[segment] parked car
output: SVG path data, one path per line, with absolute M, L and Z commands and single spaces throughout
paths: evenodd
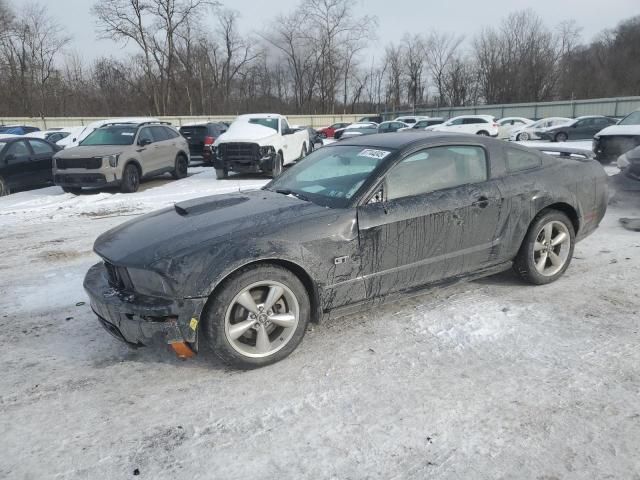
M 159 119 L 152 117 L 117 117 L 119 118 L 114 118 L 96 121 L 89 124 L 81 128 L 77 128 L 67 137 L 57 142 L 59 146 L 66 148 L 78 146 L 83 140 L 95 130 L 105 125 L 120 123 L 131 123 L 156 122 L 160 122 Z
M 30 126 L 22 125 L 0 125 L 0 134 L 11 135 L 25 135 L 29 133 L 36 132 L 40 130 L 39 128 Z
M 420 120 L 414 124 L 411 128 L 414 129 L 424 129 L 431 126 L 438 125 L 444 123 L 444 119 L 441 117 L 431 117 L 427 119 Z
M 398 121 L 387 121 L 389 122 L 384 122 L 378 125 L 377 130 L 378 133 L 390 133 L 410 129 L 411 126 L 405 123 Z
M 401 122 L 410 125 L 408 126 L 412 126 L 419 121 L 428 119 L 430 117 L 422 116 L 402 116 L 395 118 L 393 121 Z
M 230 171 L 242 173 L 256 173 L 263 172 L 275 177 L 282 173 L 283 167 L 305 157 L 310 143 L 309 133 L 306 129 L 298 130 L 291 128 L 286 117 L 276 114 L 250 114 L 239 116 L 224 134 L 217 139 L 214 145 L 215 149 L 214 164 L 217 179 L 226 179 Z
M 27 134 L 28 137 L 33 138 L 37 138 L 44 139 L 52 143 L 56 143 L 70 135 L 76 127 L 62 127 L 60 128 L 54 128 L 47 130 L 34 132 Z
M 347 127 L 351 123 L 345 122 L 339 122 L 333 124 L 330 126 L 318 129 L 318 132 L 322 138 L 333 138 L 336 131 Z
M 341 135 L 340 140 L 342 140 L 358 136 L 376 134 L 374 133 L 379 133 L 378 127 L 372 126 L 366 126 L 364 127 L 354 128 L 345 130 L 343 134 Z
M 364 122 L 362 123 L 356 123 L 350 124 L 344 128 L 336 130 L 334 133 L 334 139 L 339 140 L 346 130 L 353 129 L 368 128 L 373 127 L 377 128 L 378 124 L 374 122 Z
M 459 116 L 451 119 L 444 123 L 425 128 L 428 131 L 444 131 L 454 133 L 464 133 L 485 136 L 497 137 L 499 133 L 499 125 L 494 117 L 487 115 L 472 115 L 468 116 Z
M 600 131 L 607 127 L 615 124 L 617 120 L 602 116 L 583 116 L 577 118 L 571 122 L 537 132 L 537 134 L 541 139 L 554 142 L 563 142 L 568 140 L 591 139 Z
M 636 180 L 640 180 L 640 145 L 630 150 L 619 156 L 617 160 L 617 165 L 623 173 L 627 176 Z
M 510 138 L 511 133 L 515 130 L 534 123 L 532 120 L 526 118 L 520 117 L 506 117 L 498 120 L 499 130 L 498 138 L 502 139 L 506 139 Z
M 61 148 L 42 139 L 28 138 L 3 134 L 0 138 L 0 196 L 9 195 L 13 190 L 50 185 L 52 181 L 52 159 L 54 155 Z
M 593 149 L 598 159 L 603 163 L 608 163 L 616 159 L 622 155 L 640 145 L 640 109 L 628 115 L 618 122 L 618 124 L 607 127 L 599 132 L 594 136 Z
M 531 124 L 525 125 L 515 129 L 511 133 L 509 137 L 509 141 L 519 141 L 540 140 L 538 133 L 557 126 L 571 123 L 574 119 L 563 117 L 548 117 L 539 120 Z
M 179 129 L 180 134 L 185 137 L 189 145 L 189 149 L 191 160 L 200 159 L 207 164 L 213 164 L 213 145 L 218 137 L 227 131 L 228 127 L 222 123 L 212 122 L 192 124 L 181 126 Z
M 384 120 L 382 116 L 380 115 L 372 115 L 368 116 L 365 116 L 360 118 L 357 123 L 375 123 L 379 124 L 383 122 Z
M 314 151 L 317 146 L 323 146 L 323 138 L 318 131 L 310 127 L 303 127 L 307 129 L 309 136 L 309 143 L 307 151 L 308 154 Z
M 98 237 L 93 249 L 103 260 L 88 271 L 84 283 L 92 308 L 107 331 L 127 344 L 141 347 L 159 335 L 185 358 L 208 344 L 223 361 L 244 369 L 264 366 L 285 358 L 299 345 L 310 322 L 318 321 L 326 312 L 352 311 L 354 307 L 378 306 L 384 300 L 401 298 L 401 294 L 446 283 L 491 275 L 513 267 L 525 282 L 544 285 L 560 278 L 570 264 L 575 244 L 597 229 L 607 207 L 607 177 L 598 161 L 552 157 L 522 146 L 470 135 L 403 132 L 395 134 L 359 136 L 321 148 L 259 190 L 193 199 L 130 221 Z
M 186 139 L 174 128 L 167 123 L 161 122 L 122 123 L 118 122 L 99 127 L 82 140 L 77 147 L 66 148 L 55 155 L 53 169 L 54 183 L 68 193 L 79 194 L 83 187 L 95 187 L 118 186 L 122 193 L 137 192 L 141 179 L 163 174 L 169 172 L 176 180 L 187 176 L 189 161 L 189 146 Z

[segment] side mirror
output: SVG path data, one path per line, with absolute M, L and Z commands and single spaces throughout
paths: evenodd
M 138 140 L 138 145 L 141 146 L 146 146 L 151 144 L 152 142 L 150 139 L 146 138 Z

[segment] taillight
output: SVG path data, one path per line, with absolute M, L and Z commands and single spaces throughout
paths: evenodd
M 494 123 L 493 126 L 495 127 L 499 127 L 499 124 L 498 123 Z
M 204 145 L 206 146 L 210 146 L 214 144 L 215 140 L 215 138 L 211 136 L 206 136 L 204 140 Z

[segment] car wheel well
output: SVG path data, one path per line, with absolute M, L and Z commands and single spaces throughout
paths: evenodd
M 562 202 L 558 202 L 547 206 L 538 213 L 536 217 L 540 216 L 544 212 L 551 210 L 555 210 L 564 213 L 571 221 L 574 228 L 575 235 L 577 235 L 580 226 L 579 219 L 577 212 L 574 207 L 566 203 Z
M 320 322 L 320 302 L 318 292 L 315 283 L 305 269 L 293 262 L 280 259 L 268 259 L 255 261 L 244 265 L 229 273 L 221 280 L 217 284 L 210 294 L 207 303 L 213 298 L 217 290 L 231 277 L 242 271 L 250 269 L 260 265 L 275 265 L 288 270 L 294 274 L 303 284 L 309 296 L 311 308 L 311 322 L 316 323 Z
M 128 166 L 129 164 L 133 164 L 137 169 L 140 176 L 141 178 L 142 176 L 142 170 L 141 166 L 137 160 L 131 159 L 125 163 L 125 164 L 122 171 L 124 172 L 124 171 Z

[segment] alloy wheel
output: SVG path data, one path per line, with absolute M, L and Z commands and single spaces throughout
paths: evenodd
M 567 227 L 564 223 L 557 221 L 551 221 L 543 226 L 536 236 L 533 251 L 533 261 L 536 269 L 542 276 L 554 276 L 563 268 L 568 259 L 571 248 L 571 236 Z
M 248 357 L 260 358 L 272 355 L 284 347 L 290 341 L 296 330 L 299 321 L 300 307 L 297 298 L 287 286 L 279 282 L 267 280 L 249 285 L 236 295 L 226 310 L 225 321 L 225 335 L 231 347 L 239 353 Z

